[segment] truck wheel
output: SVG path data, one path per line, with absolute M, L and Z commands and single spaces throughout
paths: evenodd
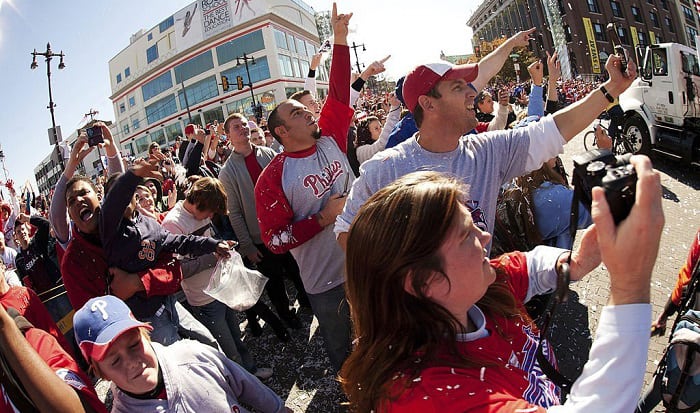
M 636 154 L 650 155 L 651 149 L 650 135 L 647 127 L 644 121 L 640 117 L 636 115 L 626 119 L 624 126 L 624 135 L 617 138 L 626 140 L 621 146 Z M 618 145 L 616 142 L 616 148 Z

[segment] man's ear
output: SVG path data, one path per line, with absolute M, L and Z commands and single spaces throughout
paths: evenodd
M 280 126 L 275 127 L 274 131 L 276 135 L 282 139 L 287 137 L 288 136 L 288 132 L 287 128 L 283 125 L 278 125 Z
M 430 110 L 434 107 L 432 99 L 428 96 L 426 95 L 422 95 L 418 97 L 418 105 L 422 108 L 424 112 L 426 112 Z
M 409 271 L 404 279 L 404 288 L 405 292 L 415 297 L 419 296 L 418 295 L 415 290 L 413 284 L 414 275 L 413 270 L 409 270 Z

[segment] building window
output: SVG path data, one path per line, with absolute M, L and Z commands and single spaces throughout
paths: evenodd
M 125 104 L 122 102 L 123 103 L 119 103 L 119 109 L 120 113 L 124 113 L 126 110 Z
M 593 23 L 594 34 L 597 41 L 607 41 L 607 40 L 604 27 L 601 24 L 597 23 Z
M 154 38 L 153 37 L 152 33 L 148 33 L 147 38 L 148 41 L 150 41 Z
M 159 32 L 161 33 L 168 29 L 169 28 L 174 25 L 174 16 L 170 16 L 170 17 L 159 24 Z
M 643 20 L 640 9 L 639 8 L 635 6 L 631 6 L 631 11 L 635 21 L 638 22 L 643 23 Z
M 271 78 L 267 57 L 264 57 L 256 58 L 256 64 L 254 65 L 249 64 L 249 70 L 252 84 Z M 244 80 L 244 84 L 248 82 L 246 70 L 244 65 L 233 67 L 221 72 L 221 75 L 227 76 L 230 82 L 235 82 L 236 76 L 242 76 Z
M 145 107 L 147 122 L 149 125 L 169 115 L 173 114 L 177 112 L 177 107 L 176 100 L 174 95 L 169 95 L 149 105 Z
M 143 137 L 136 139 L 135 143 L 136 143 L 137 154 L 141 153 L 146 152 L 150 143 L 148 136 L 143 136 Z
M 664 17 L 664 20 L 669 32 L 674 33 L 675 31 L 673 24 L 672 19 L 668 17 Z
M 688 22 L 692 22 L 694 25 L 694 18 L 693 11 L 689 8 L 685 6 L 681 5 L 685 18 Z
M 260 29 L 256 31 L 232 40 L 221 45 L 216 48 L 217 59 L 219 65 L 222 65 L 237 58 L 242 56 L 244 53 L 250 55 L 265 48 L 262 32 Z
M 663 9 L 666 10 L 668 10 L 668 1 L 666 0 L 661 0 L 661 4 Z
M 178 91 L 178 97 L 181 108 L 185 108 L 188 105 L 192 106 L 218 96 L 219 90 L 215 75 L 188 86 L 185 89 L 187 93 L 187 102 L 185 102 L 185 98 L 182 91 Z
M 659 20 L 657 14 L 652 11 L 649 12 L 650 19 L 654 27 L 659 27 Z
M 567 42 L 571 42 L 572 40 L 572 33 L 571 29 L 569 25 L 565 25 L 564 27 L 565 37 Z
M 648 37 L 647 33 L 642 31 L 638 31 L 638 41 L 641 46 L 645 46 L 649 44 Z
M 168 71 L 161 75 L 142 86 L 142 93 L 144 102 L 156 96 L 164 91 L 169 89 L 173 86 L 171 73 Z
M 174 68 L 176 84 L 182 82 L 207 71 L 214 67 L 213 58 L 211 50 L 209 50 L 179 65 Z
M 122 130 L 124 135 L 125 135 L 129 134 L 130 130 L 129 125 L 127 122 L 124 122 L 122 125 Z
M 695 38 L 696 37 L 698 33 L 696 29 L 695 28 L 690 26 L 686 26 L 686 32 L 690 41 L 691 45 L 691 46 L 696 47 L 696 43 Z
M 620 41 L 624 44 L 626 45 L 630 44 L 629 38 L 627 34 L 627 30 L 623 27 L 619 26 L 617 28 L 618 36 L 620 37 Z
M 281 71 L 283 76 L 288 77 L 293 77 L 294 75 L 290 56 L 279 54 L 281 55 L 278 55 Z
M 133 130 L 135 130 L 139 129 L 140 125 L 140 120 L 138 118 L 134 118 L 133 120 L 132 118 L 132 124 Z
M 157 59 L 158 59 L 158 49 L 157 44 L 156 44 L 146 50 L 147 63 L 150 63 Z
M 590 12 L 596 13 L 600 13 L 600 10 L 598 5 L 597 0 L 587 0 L 588 8 Z
M 175 124 L 170 124 L 165 127 L 166 137 L 169 141 L 174 141 L 176 137 L 180 136 L 181 138 L 183 135 L 182 129 L 180 123 L 173 123 Z
M 307 42 L 306 41 L 307 56 L 312 56 L 316 54 L 317 53 L 317 49 L 321 47 L 320 46 L 316 46 L 311 43 Z
M 120 73 L 116 75 L 116 82 L 119 83 L 123 80 L 122 79 L 121 73 Z
M 275 29 L 274 30 L 274 35 L 276 44 L 278 48 L 285 50 L 289 50 L 288 44 L 287 43 L 286 34 L 282 31 Z
M 135 104 L 135 98 L 134 96 L 130 96 L 128 99 L 129 103 L 130 108 L 131 107 L 135 106 L 136 102 Z
M 127 67 L 124 72 L 125 78 L 128 78 L 130 75 L 130 67 Z
M 164 130 L 160 129 L 158 129 L 150 133 L 150 137 L 152 142 L 155 142 L 162 146 L 166 144 L 165 134 Z
M 307 55 L 306 45 L 304 40 L 302 39 L 297 38 L 296 40 L 297 44 L 297 52 L 302 55 Z
M 620 2 L 612 0 L 610 2 L 610 3 L 613 15 L 613 16 L 621 18 L 623 17 L 622 12 L 622 8 L 620 4 Z

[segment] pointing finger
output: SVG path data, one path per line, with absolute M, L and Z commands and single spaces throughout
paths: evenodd
M 387 56 L 379 61 L 380 64 L 382 64 L 386 62 L 391 56 L 392 55 L 387 55 Z

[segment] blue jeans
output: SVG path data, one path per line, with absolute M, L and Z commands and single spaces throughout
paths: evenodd
M 314 314 L 318 320 L 327 353 L 334 369 L 338 372 L 349 353 L 351 346 L 351 323 L 348 303 L 345 297 L 344 283 L 325 292 L 317 294 L 307 294 Z
M 202 306 L 192 306 L 192 313 L 214 336 L 228 358 L 238 363 L 251 373 L 255 373 L 257 366 L 246 345 L 241 341 L 237 313 L 221 302 L 215 300 L 210 303 Z
M 167 346 L 183 338 L 190 338 L 211 346 L 218 349 L 217 342 L 207 328 L 194 318 L 177 300 L 174 295 L 170 295 L 165 298 L 162 306 L 150 317 L 140 320 L 141 321 L 150 323 L 153 328 L 151 335 L 152 340 L 161 344 Z
M 544 242 L 548 245 L 566 249 L 571 249 L 571 237 L 569 233 L 570 215 L 571 207 L 574 191 L 562 185 L 549 182 L 545 182 L 533 192 L 533 200 L 534 206 L 535 222 Z M 583 205 L 579 202 L 578 228 L 582 229 L 592 225 L 592 220 L 591 215 Z

